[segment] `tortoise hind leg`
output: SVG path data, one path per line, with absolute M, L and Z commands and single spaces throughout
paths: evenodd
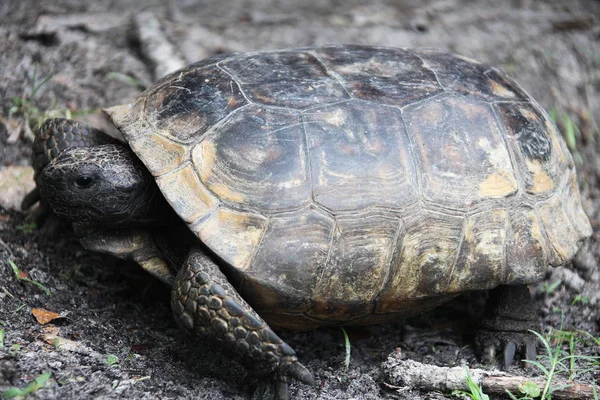
M 484 363 L 493 363 L 498 349 L 503 349 L 503 368 L 508 369 L 513 362 L 516 352 L 520 349 L 525 359 L 534 361 L 537 353 L 536 344 L 536 339 L 529 330 L 540 331 L 540 322 L 535 303 L 526 285 L 504 285 L 493 289 L 490 293 L 490 297 L 486 305 L 485 315 L 475 339 L 476 348 Z
M 276 398 L 283 400 L 288 398 L 287 392 L 289 380 L 293 378 L 310 385 L 315 384 L 312 374 L 299 362 L 293 349 L 279 338 L 266 323 L 236 291 L 216 264 L 199 249 L 195 248 L 191 252 L 183 267 L 178 273 L 173 291 L 171 304 L 177 322 L 185 331 L 201 336 L 209 337 L 222 344 L 223 350 L 237 360 L 262 375 L 271 375 L 275 380 Z

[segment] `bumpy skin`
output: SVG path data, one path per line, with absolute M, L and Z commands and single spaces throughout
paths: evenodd
M 34 141 L 32 155 L 32 160 L 36 178 L 39 177 L 40 173 L 50 161 L 57 157 L 64 149 L 81 147 L 86 148 L 94 146 L 108 144 L 117 144 L 121 143 L 116 139 L 97 129 L 91 127 L 79 122 L 61 118 L 46 120 L 39 130 Z
M 177 275 L 176 286 L 172 292 L 172 308 L 178 323 L 187 332 L 210 338 L 222 344 L 225 350 L 258 373 L 265 375 L 270 374 L 285 385 L 279 391 L 287 391 L 287 378 L 293 377 L 307 384 L 314 385 L 314 379 L 310 373 L 298 360 L 293 349 L 279 338 L 264 321 L 235 290 L 216 264 L 199 249 L 194 249 Z
M 32 149 L 32 164 L 35 172 L 34 179 L 39 183 L 41 172 L 46 166 L 64 150 L 71 148 L 82 147 L 88 147 L 106 144 L 115 144 L 120 143 L 118 140 L 97 129 L 88 126 L 80 122 L 59 118 L 46 120 L 42 125 L 38 131 L 35 138 Z M 30 208 L 41 198 L 39 187 L 36 187 L 33 191 L 28 194 L 24 199 L 21 206 L 24 211 Z M 48 213 L 46 204 L 42 202 L 41 207 L 42 211 L 38 215 L 38 219 L 45 219 Z

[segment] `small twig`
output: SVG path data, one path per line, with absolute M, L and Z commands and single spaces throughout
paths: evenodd
M 435 390 L 446 392 L 457 390 L 467 391 L 465 367 L 440 367 L 421 363 L 411 360 L 399 360 L 391 356 L 384 365 L 387 383 L 396 386 L 417 388 L 427 390 Z M 545 379 L 511 375 L 497 371 L 488 371 L 480 369 L 469 369 L 473 379 L 487 394 L 505 394 L 507 390 L 513 393 L 519 393 L 519 387 L 527 382 L 533 382 L 541 388 L 546 384 Z M 552 392 L 552 399 L 581 400 L 594 399 L 594 389 L 593 385 L 555 380 L 554 385 L 558 388 Z
M 141 46 L 141 50 L 144 56 L 152 65 L 154 69 L 154 78 L 158 79 L 185 66 L 184 60 L 179 56 L 177 48 L 168 40 L 157 18 L 149 11 L 138 13 L 134 18 L 134 23 Z

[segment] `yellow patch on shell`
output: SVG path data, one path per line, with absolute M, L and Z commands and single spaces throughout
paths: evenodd
M 244 202 L 244 196 L 240 193 L 234 191 L 230 189 L 227 185 L 220 183 L 211 183 L 210 186 L 211 191 L 216 194 L 219 198 L 228 200 L 233 202 L 242 203 Z
M 216 162 L 217 149 L 214 143 L 208 138 L 194 148 L 192 155 L 193 161 L 199 171 L 200 177 L 210 190 L 220 198 L 239 203 L 243 203 L 245 199 L 242 194 L 235 191 L 225 184 L 210 181 L 213 169 L 217 167 L 215 164 Z
M 503 197 L 517 191 L 516 182 L 513 177 L 502 171 L 498 172 L 495 172 L 489 175 L 479 186 L 479 195 L 482 197 Z
M 216 148 L 213 142 L 210 141 L 210 139 L 206 139 L 199 144 L 193 149 L 192 154 L 192 159 L 198 170 L 202 181 L 205 182 L 209 179 L 212 173 L 212 167 L 214 166 L 216 159 Z
M 494 80 L 490 79 L 489 81 L 491 89 L 494 95 L 504 98 L 512 98 L 516 97 L 516 94 L 512 91 L 500 83 Z
M 491 143 L 489 139 L 485 137 L 481 137 L 478 141 L 478 145 L 488 153 L 490 164 L 498 170 L 488 175 L 485 180 L 480 183 L 478 194 L 482 197 L 503 197 L 515 192 L 517 189 L 517 183 L 515 178 L 511 172 L 511 164 L 509 156 L 505 146 L 501 145 L 494 147 Z
M 549 191 L 553 189 L 555 185 L 551 178 L 545 170 L 540 162 L 536 160 L 527 160 L 527 168 L 531 171 L 533 180 L 532 186 L 529 191 L 535 194 L 544 193 Z
M 527 120 L 532 121 L 536 121 L 539 119 L 538 118 L 537 114 L 526 108 L 522 107 L 520 108 L 519 109 L 520 112 Z
M 134 152 L 140 156 L 151 173 L 155 176 L 161 175 L 176 168 L 188 159 L 188 155 L 187 148 L 164 137 L 156 134 L 144 135 L 133 138 L 129 143 Z
M 163 193 L 168 201 L 181 218 L 188 223 L 192 223 L 208 214 L 215 205 L 217 201 L 204 186 L 196 174 L 192 165 L 188 164 L 183 168 L 158 177 L 157 182 Z
M 247 270 L 257 247 L 262 237 L 267 225 L 267 219 L 261 215 L 235 211 L 225 207 L 221 207 L 207 219 L 205 223 L 201 225 L 197 233 L 200 239 L 212 250 L 227 263 L 240 270 Z

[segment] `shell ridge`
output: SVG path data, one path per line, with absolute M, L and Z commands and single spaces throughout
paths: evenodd
M 333 77 L 340 85 L 346 93 L 351 99 L 355 98 L 351 92 L 347 88 L 345 83 L 341 77 L 334 71 L 320 58 L 316 52 L 319 49 L 311 49 L 306 52 L 311 55 L 320 63 L 327 73 Z
M 333 244 L 335 237 L 336 231 L 340 232 L 337 220 L 334 215 L 333 220 L 334 224 L 331 230 L 330 235 L 327 255 L 324 262 L 320 267 L 321 271 L 318 278 L 315 281 L 314 288 L 319 287 L 321 281 L 327 269 L 327 266 L 329 262 L 331 255 L 333 251 Z M 314 296 L 313 299 L 314 302 Z
M 375 314 L 378 307 L 379 300 L 384 291 L 388 286 L 388 285 L 392 271 L 395 265 L 393 264 L 399 264 L 400 258 L 401 244 L 403 236 L 402 235 L 405 231 L 405 227 L 404 218 L 400 217 L 398 222 L 398 226 L 392 241 L 392 249 L 390 258 L 386 272 L 384 278 L 381 283 L 380 287 L 377 293 L 374 297 L 374 308 L 371 314 Z
M 443 91 L 442 93 L 447 91 L 446 87 L 443 86 L 439 78 L 438 74 L 436 70 L 430 67 L 426 60 L 418 53 L 407 49 L 403 49 L 408 53 L 411 54 L 420 59 L 423 64 L 423 67 L 433 73 L 439 86 Z
M 247 105 L 255 104 L 254 102 L 249 99 L 244 89 L 242 84 L 239 81 L 236 74 L 230 71 L 225 67 L 221 65 L 221 62 L 231 59 L 235 58 L 236 57 L 232 57 L 225 60 L 222 60 L 215 64 L 216 67 L 221 71 L 228 75 L 232 81 L 236 83 L 240 91 L 240 92 L 244 98 L 248 103 Z M 230 114 L 229 113 L 228 118 Z M 247 68 L 250 66 L 246 67 Z M 237 71 L 240 72 L 242 71 Z
M 314 186 L 314 179 L 312 165 L 311 161 L 310 144 L 306 127 L 306 115 L 301 113 L 300 115 L 300 119 L 302 123 L 302 129 L 304 138 L 305 150 L 304 155 L 310 181 L 310 194 L 311 202 L 316 205 L 318 204 L 315 199 Z
M 512 195 L 513 197 L 517 199 L 521 198 L 524 192 L 524 188 L 523 185 L 525 180 L 523 176 L 523 173 L 519 167 L 518 169 L 517 154 L 514 153 L 518 150 L 513 148 L 511 144 L 512 141 L 506 129 L 505 124 L 501 120 L 496 109 L 496 106 L 488 103 L 488 106 L 493 114 L 495 123 L 499 129 L 502 142 L 507 150 L 512 171 L 516 179 L 517 187 L 517 192 Z
M 463 245 L 465 241 L 466 232 L 469 220 L 469 218 L 465 217 L 462 220 L 461 231 L 459 235 L 459 240 L 456 249 L 455 257 L 449 272 L 448 277 L 444 286 L 441 291 L 443 293 L 448 293 L 456 269 Z
M 402 122 L 404 129 L 402 134 L 406 134 L 405 139 L 408 144 L 407 149 L 408 153 L 410 156 L 410 164 L 414 167 L 415 175 L 415 184 L 416 182 L 418 196 L 416 197 L 421 204 L 425 204 L 425 200 L 423 192 L 422 183 L 422 170 L 423 166 L 419 156 L 416 152 L 417 144 L 412 136 L 408 134 L 409 130 L 404 115 L 404 111 L 400 108 L 400 118 Z
M 559 197 L 562 197 L 563 192 L 566 192 L 572 168 L 567 168 L 561 179 L 558 190 L 556 190 L 549 196 L 536 202 L 534 207 L 536 215 L 540 222 L 540 230 L 542 231 L 545 244 L 546 247 L 551 247 L 552 251 L 546 251 L 548 255 L 548 263 L 555 267 L 565 263 L 575 255 L 569 253 L 562 263 L 556 263 L 556 256 L 552 256 L 552 252 L 560 257 L 561 253 L 559 246 L 564 243 L 564 240 L 556 243 L 551 239 L 551 235 L 542 214 L 541 208 L 545 205 L 560 201 Z M 559 209 L 565 216 L 570 230 L 577 233 L 577 229 L 573 225 L 565 209 L 562 201 L 561 200 Z M 540 196 L 531 196 L 535 198 Z

